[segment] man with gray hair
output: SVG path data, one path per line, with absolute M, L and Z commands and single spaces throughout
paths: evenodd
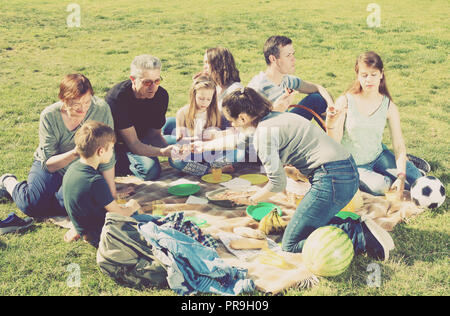
M 162 171 L 157 156 L 164 156 L 169 157 L 172 149 L 161 134 L 161 130 L 166 122 L 165 116 L 168 106 L 169 96 L 166 90 L 160 86 L 161 80 L 161 61 L 156 57 L 148 55 L 141 55 L 134 58 L 131 64 L 130 79 L 126 80 L 115 85 L 104 98 L 110 107 L 114 120 L 115 131 L 117 136 L 116 153 L 116 171 L 118 175 L 132 174 L 145 181 L 158 179 Z

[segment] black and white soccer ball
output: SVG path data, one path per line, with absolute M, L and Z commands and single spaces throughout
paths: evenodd
M 410 193 L 411 197 L 415 204 L 421 207 L 432 208 L 436 208 L 442 205 L 445 199 L 445 189 L 441 182 L 436 178 L 432 176 L 423 176 L 425 177 L 418 178 L 411 187 Z

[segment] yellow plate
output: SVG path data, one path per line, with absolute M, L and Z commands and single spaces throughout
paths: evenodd
M 232 177 L 231 175 L 222 173 L 221 179 L 219 180 L 218 181 L 213 179 L 213 175 L 212 174 L 208 174 L 204 175 L 201 179 L 206 182 L 211 183 L 219 183 L 226 182 L 232 179 Z
M 268 180 L 267 176 L 260 174 L 247 174 L 239 176 L 239 178 L 244 179 L 251 182 L 252 185 L 257 185 L 266 183 Z

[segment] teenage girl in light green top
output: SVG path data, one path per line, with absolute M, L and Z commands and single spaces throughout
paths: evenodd
M 382 195 L 390 189 L 396 189 L 398 199 L 402 196 L 404 188 L 408 189 L 416 179 L 422 176 L 420 172 L 411 162 L 407 161 L 406 149 L 400 125 L 400 118 L 398 108 L 393 102 L 387 88 L 383 64 L 380 56 L 373 52 L 366 52 L 358 57 L 355 67 L 356 79 L 354 83 L 346 93 L 337 99 L 334 107 L 328 109 L 327 118 L 327 127 L 329 135 L 344 146 L 353 156 L 357 165 L 360 176 L 360 189 L 375 195 Z M 393 145 L 394 153 L 383 146 L 382 139 L 387 120 Z

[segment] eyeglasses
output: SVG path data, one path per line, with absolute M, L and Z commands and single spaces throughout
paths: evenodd
M 73 100 L 71 100 L 65 101 L 66 106 L 73 109 L 74 108 L 78 108 L 86 106 L 91 104 L 92 101 L 90 97 L 89 100 L 85 100 L 84 102 L 73 102 Z
M 141 81 L 142 85 L 149 87 L 153 85 L 153 84 L 157 86 L 160 85 L 160 84 L 163 79 L 162 77 L 159 78 L 154 80 L 146 79 L 145 80 L 139 79 Z

